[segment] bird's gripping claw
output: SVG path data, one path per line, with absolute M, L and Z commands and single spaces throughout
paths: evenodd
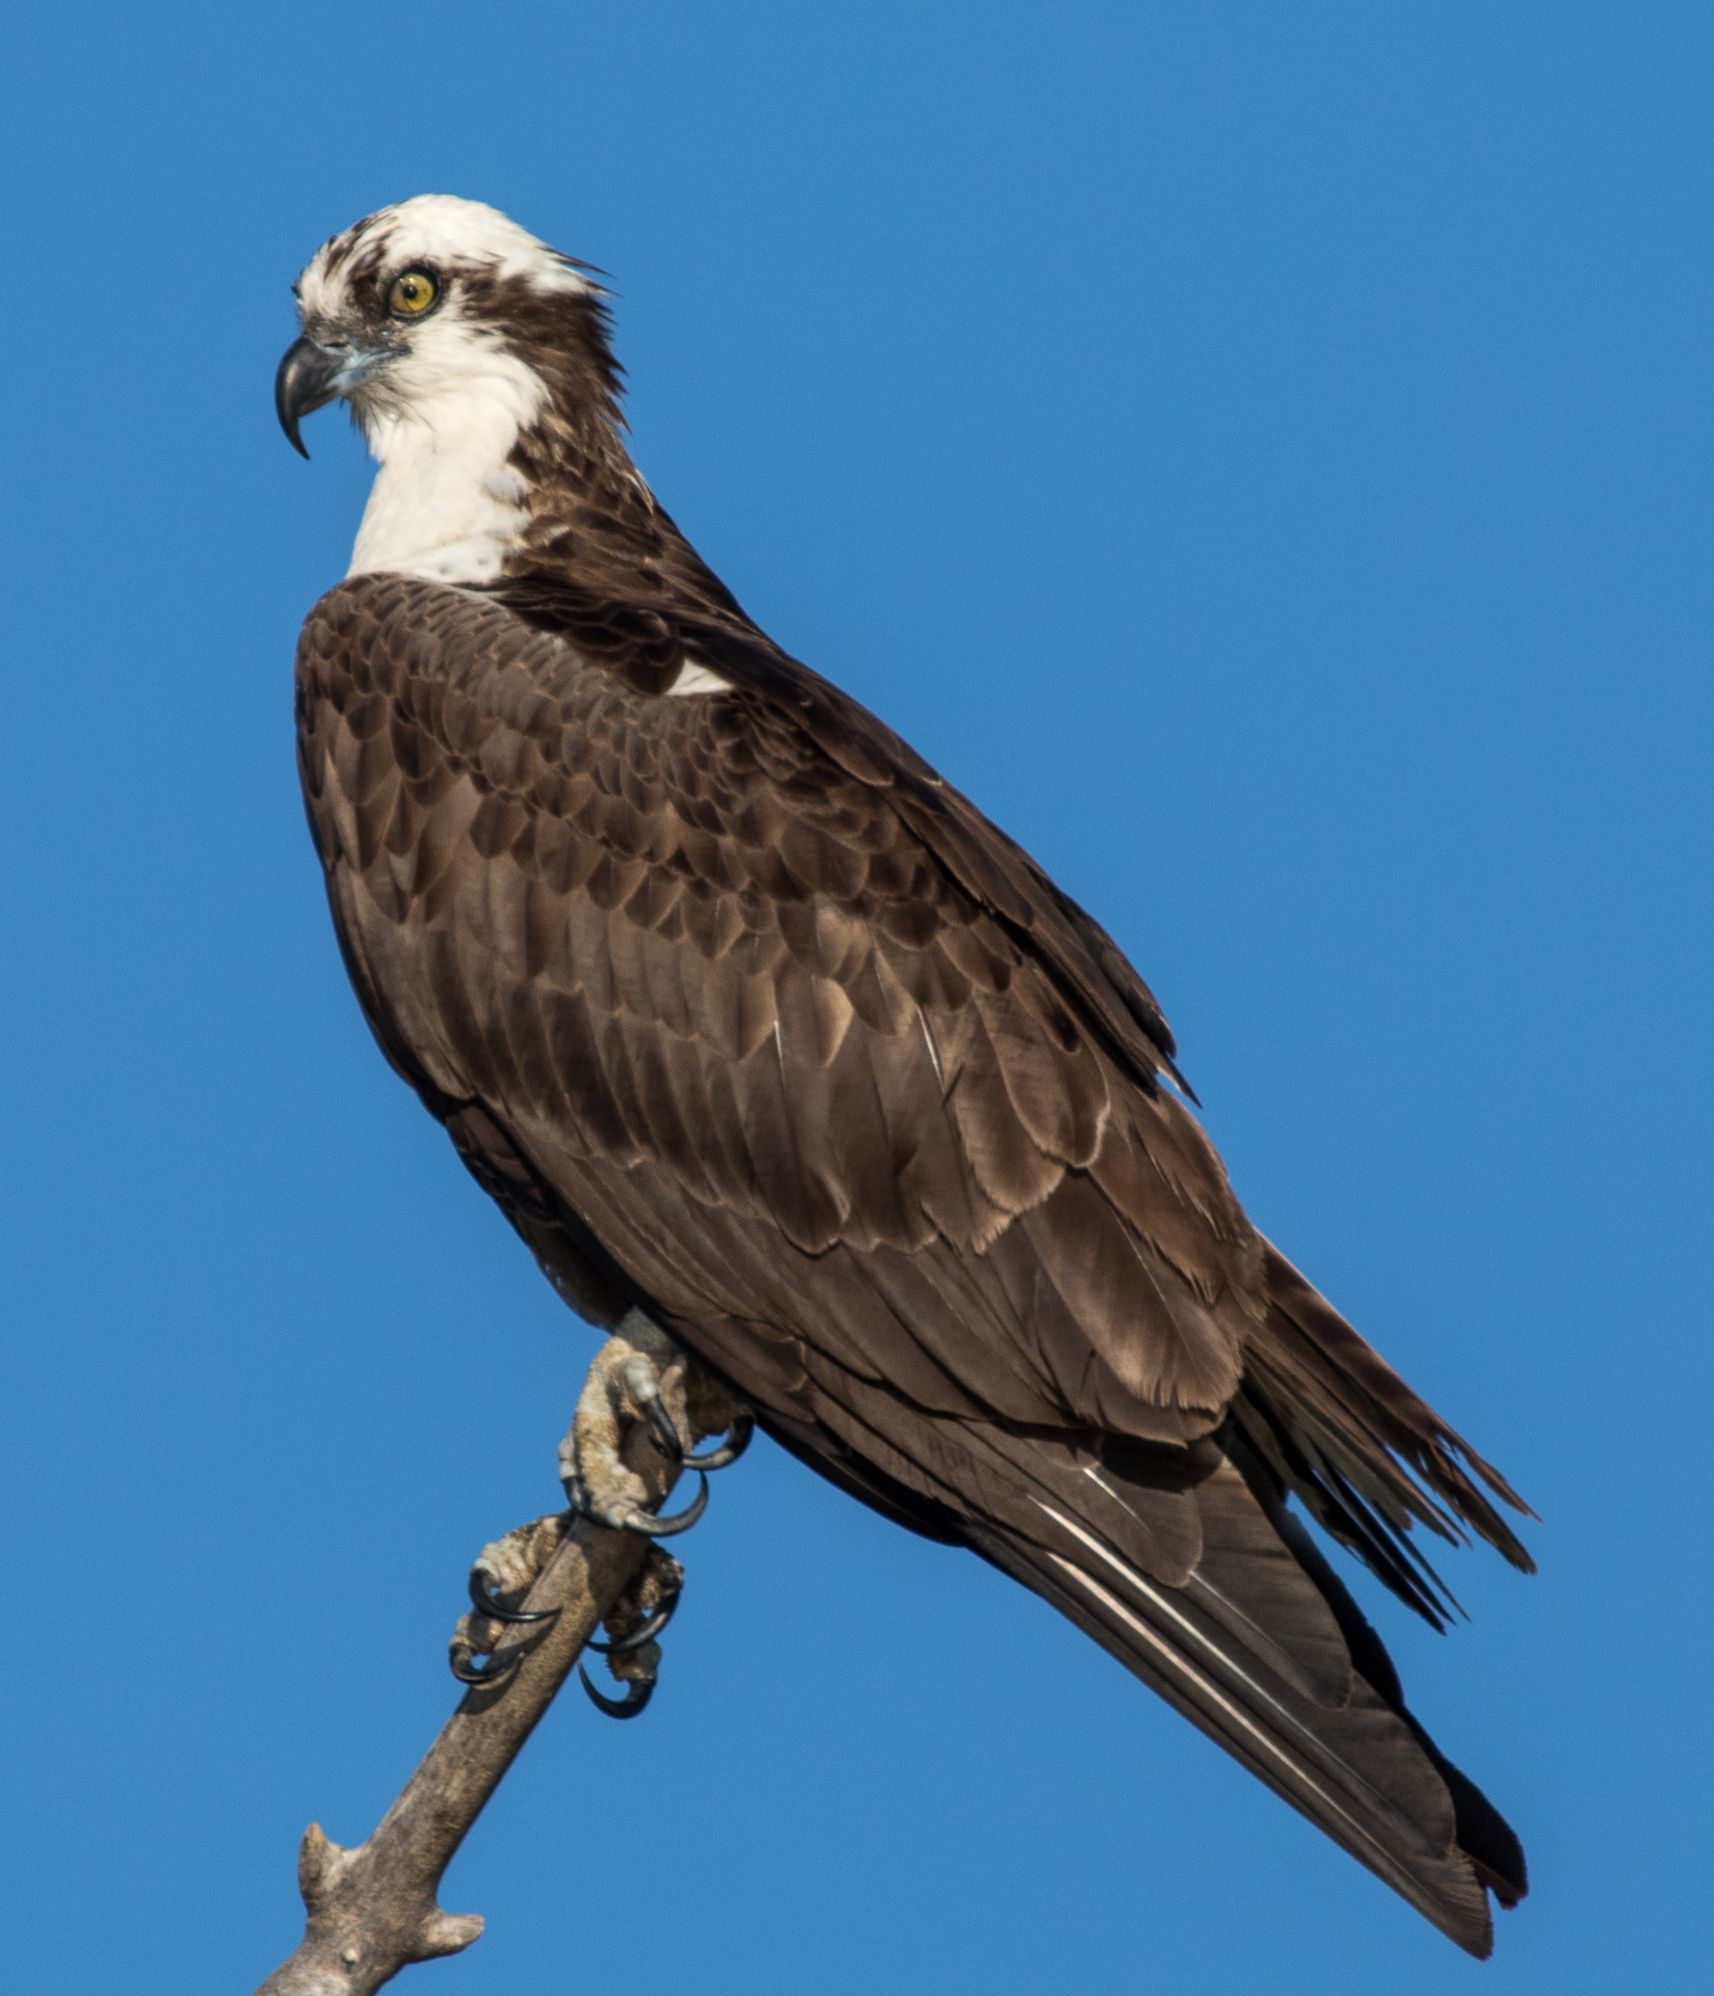
M 530 1611 L 521 1605 L 537 1578 L 557 1552 L 571 1520 L 568 1514 L 552 1514 L 532 1521 L 484 1547 L 469 1571 L 468 1588 L 472 1608 L 457 1621 L 449 1647 L 449 1664 L 455 1678 L 473 1688 L 497 1685 L 509 1677 L 529 1646 L 525 1641 L 496 1653 L 496 1646 L 506 1626 L 544 1623 L 552 1619 L 554 1610 Z M 474 1661 L 480 1654 L 489 1656 L 487 1664 Z
M 752 1430 L 749 1415 L 721 1389 L 693 1370 L 686 1358 L 651 1321 L 635 1309 L 627 1314 L 590 1367 L 570 1429 L 560 1447 L 560 1475 L 571 1509 L 599 1523 L 660 1539 L 688 1530 L 704 1513 L 708 1495 L 706 1474 L 737 1460 L 748 1444 Z M 640 1421 L 647 1424 L 653 1442 L 670 1464 L 699 1473 L 699 1490 L 690 1505 L 665 1518 L 645 1508 L 643 1482 L 624 1466 L 621 1450 L 630 1428 Z M 692 1442 L 725 1431 L 728 1440 L 700 1456 L 689 1452 Z
M 750 1416 L 723 1390 L 704 1378 L 648 1319 L 633 1310 L 620 1324 L 592 1365 L 558 1458 L 570 1511 L 536 1520 L 484 1548 L 470 1572 L 471 1612 L 459 1620 L 451 1645 L 451 1669 L 461 1682 L 477 1687 L 503 1683 L 529 1645 L 528 1639 L 494 1652 L 505 1626 L 549 1621 L 553 1611 L 532 1611 L 522 1603 L 578 1516 L 656 1540 L 688 1530 L 707 1508 L 707 1473 L 737 1460 L 752 1437 Z M 587 1645 L 605 1655 L 611 1672 L 626 1688 L 624 1699 L 607 1698 L 578 1666 L 585 1690 L 600 1709 L 617 1718 L 633 1718 L 648 1704 L 660 1664 L 659 1637 L 676 1608 L 684 1571 L 658 1544 L 652 1544 L 637 1577 L 606 1618 L 609 1640 Z M 674 1466 L 698 1471 L 700 1489 L 690 1505 L 665 1518 L 647 1509 L 645 1484 L 624 1465 L 622 1450 L 636 1425 L 646 1425 L 652 1445 Z M 726 1440 L 701 1454 L 690 1453 L 690 1444 L 723 1431 Z

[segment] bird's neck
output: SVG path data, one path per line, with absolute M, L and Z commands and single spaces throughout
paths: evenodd
M 616 425 L 601 414 L 571 418 L 527 383 L 500 377 L 437 404 L 419 400 L 406 412 L 368 410 L 360 419 L 379 466 L 353 551 L 350 575 L 386 570 L 454 584 L 491 585 L 522 571 L 587 581 L 613 567 L 619 548 L 674 533 L 626 453 Z
M 747 623 L 738 605 L 662 510 L 626 451 L 615 412 L 542 392 L 539 376 L 526 385 L 500 376 L 473 395 L 467 382 L 443 407 L 418 396 L 407 411 L 361 409 L 360 419 L 379 466 L 354 549 L 349 575 L 388 571 L 453 585 L 488 587 L 520 582 L 536 592 L 564 590 L 581 602 L 621 601 L 657 613 Z
M 417 402 L 407 412 L 383 408 L 361 412 L 366 438 L 380 464 L 353 550 L 350 575 L 385 570 L 451 583 L 480 584 L 500 577 L 508 555 L 520 546 L 530 520 L 526 479 L 511 461 L 521 433 L 540 417 L 525 384 L 499 376 L 443 398 Z

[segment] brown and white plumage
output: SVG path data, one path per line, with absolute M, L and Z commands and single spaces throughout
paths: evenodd
M 283 415 L 348 392 L 384 462 L 354 572 L 311 611 L 298 654 L 302 778 L 344 956 L 374 1032 L 574 1307 L 603 1325 L 637 1305 L 751 1404 L 766 1431 L 835 1482 L 916 1529 L 971 1547 L 1046 1597 L 1464 1946 L 1488 1950 L 1487 1890 L 1509 1905 L 1524 1893 L 1523 1857 L 1508 1827 L 1411 1720 L 1381 1645 L 1288 1507 L 1292 1498 L 1416 1609 L 1439 1620 L 1444 1598 L 1411 1535 L 1479 1536 L 1528 1565 L 1492 1500 L 1516 1498 L 1248 1223 L 1179 1088 L 1162 1013 L 1111 939 L 1022 852 L 873 717 L 757 631 L 672 525 L 623 452 L 600 294 L 570 265 L 475 206 L 433 199 L 382 212 L 326 246 L 304 276 L 305 329 Z M 432 375 L 416 334 L 387 317 L 388 285 L 416 266 L 438 287 Z

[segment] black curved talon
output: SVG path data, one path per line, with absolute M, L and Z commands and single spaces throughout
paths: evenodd
M 665 1517 L 642 1510 L 633 1510 L 622 1520 L 622 1528 L 653 1539 L 675 1536 L 691 1528 L 700 1519 L 707 1507 L 709 1492 L 706 1475 L 702 1475 L 697 1496 L 682 1512 Z
M 670 1464 L 680 1465 L 684 1464 L 686 1453 L 683 1442 L 663 1401 L 657 1396 L 644 1401 L 643 1410 L 657 1445 Z
M 494 1594 L 488 1590 L 485 1580 L 479 1569 L 472 1568 L 468 1582 L 469 1598 L 478 1614 L 495 1622 L 511 1625 L 523 1625 L 552 1621 L 559 1611 L 553 1609 L 534 1611 L 509 1608 Z
M 594 1684 L 580 1661 L 577 1668 L 584 1691 L 600 1711 L 615 1719 L 626 1720 L 638 1716 L 645 1708 L 652 1697 L 654 1686 L 653 1681 L 641 1685 L 634 1683 L 628 1685 L 624 1699 L 613 1699 L 601 1692 Z
M 683 1459 L 682 1467 L 703 1472 L 721 1469 L 735 1462 L 744 1454 L 753 1438 L 754 1421 L 748 1414 L 740 1414 L 731 1423 L 726 1441 L 701 1455 L 691 1454 Z
M 603 1655 L 620 1655 L 636 1650 L 659 1635 L 671 1620 L 679 1603 L 680 1595 L 676 1590 L 662 1605 L 655 1609 L 635 1632 L 622 1638 L 602 1640 L 591 1637 L 584 1647 Z
M 509 1678 L 521 1659 L 525 1645 L 519 1643 L 491 1657 L 487 1664 L 478 1664 L 449 1658 L 450 1671 L 458 1681 L 472 1688 L 492 1687 Z

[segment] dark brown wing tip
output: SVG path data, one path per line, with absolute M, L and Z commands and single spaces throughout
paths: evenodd
M 1539 1516 L 1515 1491 L 1502 1474 L 1452 1430 L 1440 1424 L 1434 1447 L 1411 1464 L 1432 1490 L 1450 1506 L 1458 1523 L 1472 1530 L 1520 1572 L 1533 1573 L 1537 1570 L 1532 1555 L 1483 1493 L 1482 1485 L 1521 1516 L 1539 1524 Z

